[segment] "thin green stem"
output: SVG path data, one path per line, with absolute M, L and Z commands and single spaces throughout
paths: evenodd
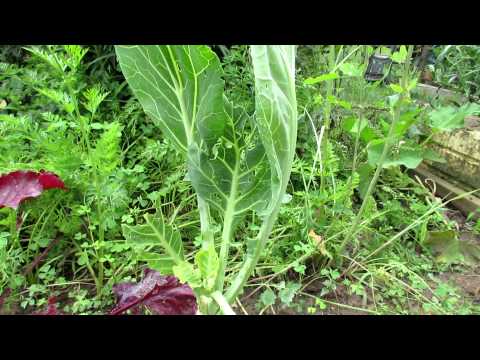
M 395 126 L 398 120 L 400 110 L 397 106 L 394 111 L 393 119 L 379 160 L 377 166 L 376 170 L 373 177 L 370 182 L 363 201 L 359 211 L 356 216 L 350 230 L 341 244 L 337 254 L 342 254 L 346 246 L 351 240 L 352 236 L 356 231 L 357 227 L 361 220 L 368 203 L 381 173 L 384 163 L 390 150 Z
M 259 232 L 257 238 L 257 245 L 252 253 L 248 254 L 245 261 L 239 271 L 236 277 L 231 284 L 226 293 L 226 299 L 231 305 L 252 273 L 259 259 L 268 239 L 278 214 L 280 208 L 280 204 L 277 205 L 270 215 L 265 219 Z
M 327 85 L 326 98 L 324 109 L 324 128 L 325 126 L 324 135 L 324 139 L 321 145 L 321 150 L 322 154 L 325 154 L 328 141 L 328 133 L 330 128 L 332 105 L 329 100 L 333 94 L 334 86 L 334 80 L 326 80 Z M 329 50 L 328 61 L 328 65 L 329 71 L 335 69 L 335 45 L 330 45 Z M 322 171 L 322 175 L 320 181 L 320 192 L 323 193 L 325 188 L 325 180 Z
M 393 107 L 393 117 L 385 143 L 373 177 L 369 184 L 369 185 L 360 209 L 347 235 L 341 244 L 337 254 L 342 255 L 345 248 L 349 243 L 353 235 L 356 231 L 368 203 L 381 173 L 385 161 L 388 155 L 394 139 L 395 126 L 400 117 L 400 105 L 406 94 L 402 93 L 397 103 Z M 410 45 L 408 50 L 407 59 L 405 62 L 403 74 L 401 81 L 402 87 L 406 90 L 409 78 L 410 61 L 413 50 L 413 46 Z

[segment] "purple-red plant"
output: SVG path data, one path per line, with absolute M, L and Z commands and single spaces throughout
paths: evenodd
M 153 313 L 159 315 L 194 315 L 197 311 L 197 302 L 193 290 L 186 284 L 181 284 L 177 278 L 173 276 L 162 276 L 159 272 L 149 269 L 145 269 L 144 278 L 138 283 L 121 283 L 113 286 L 113 290 L 117 297 L 117 305 L 109 314 L 116 315 L 124 313 L 128 310 L 131 310 L 133 314 L 141 314 L 143 309 L 147 308 Z
M 56 175 L 52 173 L 43 171 L 39 172 L 27 171 L 15 171 L 0 177 L 0 208 L 5 207 L 9 207 L 13 209 L 17 209 L 21 202 L 25 200 L 25 199 L 37 197 L 45 190 L 56 188 L 65 189 L 65 186 L 62 180 Z
M 56 306 L 57 300 L 57 298 L 53 296 L 48 299 L 48 304 L 47 309 L 39 312 L 34 313 L 34 315 L 65 315 L 57 309 L 57 304 Z

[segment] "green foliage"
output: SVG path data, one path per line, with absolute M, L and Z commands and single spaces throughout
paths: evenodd
M 243 109 L 233 106 L 224 95 L 224 87 L 219 59 L 207 46 L 118 46 L 116 49 L 120 64 L 128 82 L 147 114 L 152 117 L 168 139 L 174 143 L 187 159 L 188 176 L 200 199 L 223 216 L 223 229 L 216 288 L 222 292 L 229 245 L 239 217 L 249 210 L 256 210 L 267 217 L 266 224 L 274 221 L 286 188 L 294 155 L 296 136 L 296 106 L 294 82 L 294 66 L 295 50 L 293 46 L 251 46 L 255 83 L 256 116 L 250 119 Z M 200 210 L 203 243 L 211 244 L 212 231 L 209 218 L 209 209 L 205 207 Z M 199 279 L 198 274 L 191 263 L 176 263 L 173 271 L 183 279 Z M 204 275 L 212 276 L 212 270 L 206 271 L 204 255 L 196 258 L 202 265 Z M 257 249 L 261 249 L 270 229 L 264 233 Z M 235 284 L 239 288 L 246 279 L 244 274 Z M 215 264 L 213 253 L 210 260 Z
M 460 128 L 464 127 L 464 123 L 465 117 L 480 113 L 480 105 L 473 103 L 467 103 L 458 108 L 451 106 L 446 106 L 438 108 L 434 110 L 430 113 L 430 125 L 434 131 L 449 131 Z
M 145 224 L 133 226 L 122 224 L 123 234 L 127 243 L 131 244 L 134 248 L 138 249 L 138 260 L 146 260 L 150 267 L 164 274 L 172 274 L 172 266 L 178 264 L 184 260 L 184 250 L 182 240 L 179 232 L 170 225 L 166 224 L 162 214 L 158 213 L 153 216 L 149 214 L 144 215 Z M 162 255 L 157 248 L 156 251 L 146 251 L 145 247 L 151 248 L 156 246 L 166 251 Z
M 0 208 L 0 294 L 7 288 L 14 290 L 1 311 L 35 311 L 44 309 L 50 296 L 60 296 L 63 312 L 79 314 L 101 314 L 113 307 L 112 285 L 136 280 L 146 266 L 174 275 L 194 288 L 204 313 L 217 313 L 212 301 L 223 293 L 232 306 L 246 281 L 255 294 L 237 298 L 250 312 L 248 300 L 257 299 L 256 313 L 360 311 L 377 314 L 472 314 L 480 311 L 466 294 L 449 282 L 439 280 L 462 271 L 474 271 L 480 257 L 477 244 L 460 238 L 456 222 L 446 217 L 446 209 L 430 191 L 408 176 L 405 170 L 416 167 L 422 160 L 445 161 L 427 146 L 433 132 L 462 129 L 465 117 L 479 113 L 477 104 L 424 107 L 410 94 L 417 84 L 416 76 L 404 76 L 410 49 L 402 45 L 396 51 L 368 46 L 299 46 L 294 69 L 292 47 L 238 45 L 225 48 L 221 62 L 207 46 L 68 46 L 2 47 L 0 59 L 0 174 L 19 169 L 48 170 L 57 173 L 66 183 L 68 192 L 48 192 L 23 204 L 18 212 Z M 448 86 L 458 87 L 470 96 L 476 93 L 473 46 L 449 46 L 436 64 L 434 75 Z M 376 50 L 389 55 L 393 61 L 389 83 L 364 81 L 364 74 L 369 57 Z M 24 271 L 59 236 L 59 241 L 29 274 Z M 361 209 L 362 215 L 344 252 L 341 245 Z M 381 172 L 370 193 L 366 193 L 378 168 Z M 470 217 L 462 230 L 477 227 Z M 294 99 L 301 113 L 297 120 Z
M 479 84 L 480 74 L 478 67 L 480 56 L 480 47 L 477 45 L 444 45 L 440 46 L 434 46 L 433 51 L 435 59 L 435 63 L 429 66 L 433 74 L 434 81 L 445 87 L 460 91 L 468 96 L 478 96 L 480 92 Z

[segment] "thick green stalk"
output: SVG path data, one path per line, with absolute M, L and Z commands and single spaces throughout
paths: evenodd
M 223 292 L 225 273 L 226 265 L 228 258 L 229 249 L 233 233 L 234 228 L 235 204 L 236 206 L 235 200 L 237 195 L 238 181 L 238 174 L 239 170 L 238 166 L 239 160 L 238 158 L 236 164 L 232 177 L 232 180 L 229 198 L 227 203 L 227 207 L 224 216 L 221 246 L 219 257 L 219 270 L 217 276 L 215 288 L 221 293 Z
M 219 307 L 221 312 L 225 315 L 235 315 L 235 313 L 231 307 L 230 306 L 228 302 L 222 294 L 221 292 L 217 291 L 216 291 L 211 294 L 211 297 L 215 300 Z

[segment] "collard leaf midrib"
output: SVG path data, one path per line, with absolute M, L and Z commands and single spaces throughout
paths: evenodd
M 255 80 L 256 102 L 256 122 L 260 129 L 260 135 L 272 168 L 272 203 L 278 203 L 287 185 L 295 149 L 297 128 L 297 116 L 295 86 L 295 51 L 294 46 L 280 46 L 252 45 L 251 49 Z
M 166 46 L 116 46 L 117 55 L 123 72 L 130 86 L 147 113 L 161 128 L 165 135 L 175 143 L 183 153 L 187 153 L 189 145 L 201 135 L 205 141 L 209 141 L 219 136 L 223 131 L 223 83 L 219 61 L 213 52 L 206 46 L 197 46 L 194 50 L 193 46 Z
M 222 70 L 217 56 L 206 46 L 138 46 L 116 47 L 121 67 L 130 85 L 146 111 L 159 125 L 166 136 L 172 139 L 186 156 L 189 170 L 189 177 L 196 192 L 214 208 L 222 213 L 229 207 L 236 217 L 250 210 L 265 211 L 270 203 L 277 202 L 288 178 L 296 132 L 296 107 L 294 85 L 294 51 L 288 47 L 271 46 L 252 48 L 256 81 L 256 118 L 246 122 L 249 117 L 242 110 L 235 107 L 224 97 Z

